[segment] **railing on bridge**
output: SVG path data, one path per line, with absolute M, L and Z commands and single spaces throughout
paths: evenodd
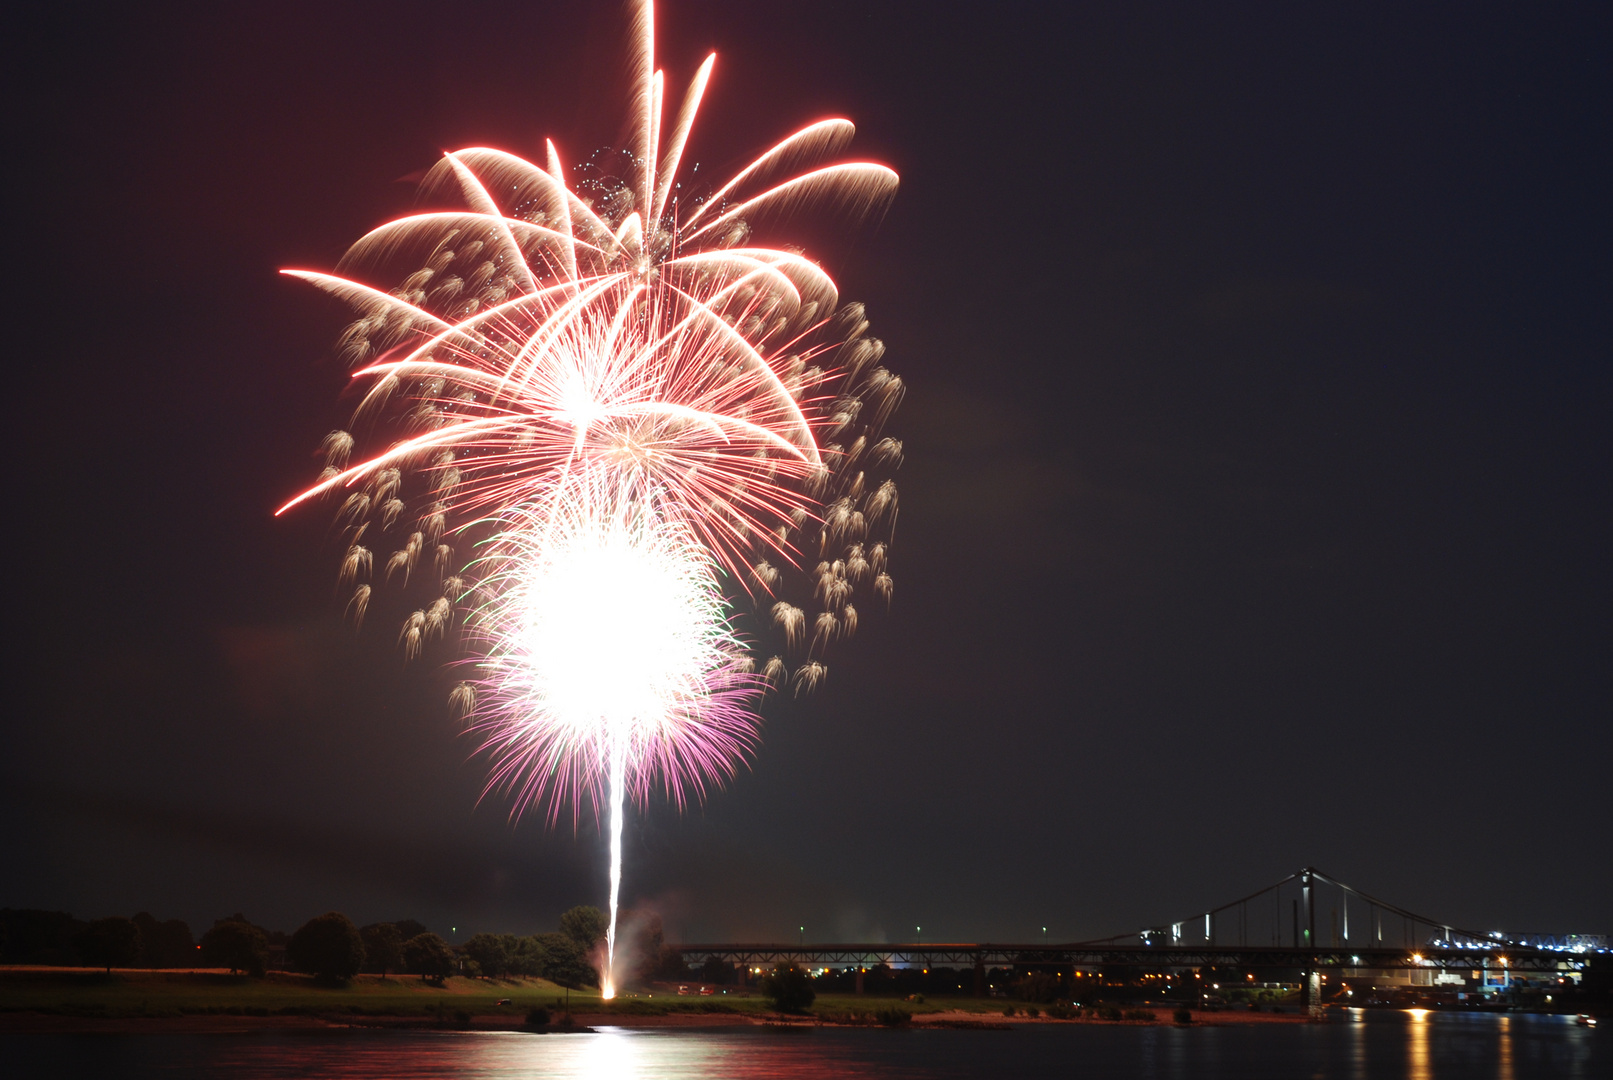
M 1431 943 L 1439 946 L 1460 947 L 1506 947 L 1534 949 L 1547 952 L 1579 954 L 1604 953 L 1609 951 L 1609 936 L 1605 934 L 1582 934 L 1504 933 L 1496 931 L 1475 940 L 1461 932 L 1451 938 Z
M 1116 944 L 1033 944 L 970 943 L 804 944 L 731 943 L 674 945 L 686 963 L 699 964 L 712 959 L 738 967 L 769 966 L 780 963 L 833 968 L 909 967 L 998 968 L 1096 968 L 1117 966 L 1153 969 L 1214 967 L 1313 970 L 1366 968 L 1376 970 L 1429 969 L 1454 971 L 1505 965 L 1516 971 L 1556 971 L 1562 966 L 1575 971 L 1583 967 L 1584 960 L 1543 949 L 1515 948 L 1501 954 L 1486 947 L 1426 946 L 1417 950 L 1369 948 L 1348 949 L 1253 946 L 1159 946 Z

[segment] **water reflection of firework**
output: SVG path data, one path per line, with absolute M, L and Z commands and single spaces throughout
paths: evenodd
M 348 610 L 361 622 L 376 584 L 440 586 L 403 624 L 399 641 L 412 658 L 462 618 L 478 672 L 451 695 L 493 761 L 490 786 L 512 790 L 516 812 L 540 802 L 607 810 L 611 847 L 611 955 L 613 959 L 623 805 L 658 788 L 679 804 L 729 777 L 755 741 L 754 703 L 769 687 L 808 692 L 824 678 L 830 644 L 856 633 L 862 598 L 891 599 L 885 549 L 895 518 L 900 443 L 879 433 L 903 394 L 857 304 L 841 305 L 831 277 L 797 251 L 754 244 L 750 236 L 788 213 L 828 203 L 864 216 L 895 193 L 896 174 L 874 163 L 822 164 L 850 141 L 851 123 L 825 119 L 791 135 L 703 198 L 684 193 L 678 169 L 716 57 L 705 60 L 669 128 L 663 130 L 663 73 L 654 70 L 652 10 L 646 1 L 637 15 L 637 132 L 618 179 L 597 168 L 572 185 L 552 142 L 541 167 L 499 150 L 474 148 L 447 154 L 423 182 L 428 198 L 452 191 L 468 208 L 412 215 L 376 228 L 351 248 L 336 275 L 289 270 L 360 309 L 341 346 L 368 387 L 354 419 L 383 445 L 359 460 L 347 431 L 325 439 L 326 475 L 281 510 L 321 495 L 337 495 L 345 549 L 338 577 L 353 589 Z M 730 625 L 731 602 L 745 595 L 778 648 L 760 665 Z M 390 292 L 357 282 L 357 270 L 402 280 Z

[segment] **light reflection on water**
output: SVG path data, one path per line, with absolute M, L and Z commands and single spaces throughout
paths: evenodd
M 1497 1045 L 1497 1080 L 1515 1080 L 1515 1073 L 1513 1061 L 1512 1030 L 1512 1019 L 1509 1015 L 1500 1017 Z
M 1406 1011 L 1410 1021 L 1407 1036 L 1408 1060 L 1406 1074 L 1407 1080 L 1432 1080 L 1429 1043 L 1431 1025 L 1428 1018 L 1429 1011 L 1424 1009 L 1411 1009 Z
M 1350 1022 L 1346 1029 L 1349 1034 L 1348 1044 L 1346 1050 L 1346 1059 L 1350 1067 L 1349 1074 L 1351 1080 L 1368 1080 L 1367 1053 L 1365 1040 L 1367 1029 L 1361 1018 L 1359 1010 L 1350 1010 L 1347 1015 Z
M 875 1075 L 870 1067 L 811 1040 L 814 1032 L 776 1032 L 757 1040 L 753 1029 L 736 1033 L 718 1032 L 706 1039 L 697 1031 L 601 1028 L 592 1036 L 561 1036 L 561 1046 L 549 1048 L 550 1037 L 512 1036 L 513 1042 L 498 1049 L 517 1073 L 564 1080 L 676 1080 L 719 1075 L 745 1077 L 766 1075 L 786 1078 L 831 1075 L 856 1078 Z M 497 1071 L 484 1074 L 490 1076 L 512 1075 Z
M 0 1061 L 8 1078 L 87 1076 L 161 1080 L 329 1078 L 333 1080 L 389 1080 L 542 1078 L 546 1080 L 679 1080 L 720 1076 L 728 1079 L 834 1077 L 939 1080 L 1005 1076 L 1143 1080 L 1205 1080 L 1304 1077 L 1320 1080 L 1447 1080 L 1452 1077 L 1512 1080 L 1613 1076 L 1613 1041 L 1606 1032 L 1576 1028 L 1567 1017 L 1352 1012 L 1327 1023 L 1184 1028 L 1098 1025 L 1029 1026 L 1013 1031 L 716 1028 L 694 1029 L 602 1029 L 592 1034 L 378 1032 L 373 1030 L 267 1031 L 244 1035 L 0 1035 Z

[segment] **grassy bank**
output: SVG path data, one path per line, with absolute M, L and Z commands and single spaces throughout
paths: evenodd
M 126 1019 L 207 1015 L 272 1016 L 447 1018 L 470 1016 L 518 1027 L 530 1009 L 565 1010 L 597 1019 L 694 1015 L 732 1015 L 736 1021 L 760 1020 L 772 1014 L 767 1002 L 752 990 L 737 988 L 709 996 L 681 996 L 666 987 L 604 1002 L 595 991 L 569 991 L 545 980 L 533 978 L 488 979 L 455 977 L 436 985 L 415 977 L 362 975 L 338 987 L 301 975 L 275 971 L 260 979 L 207 970 L 117 970 L 112 973 L 80 969 L 0 968 L 0 1012 L 35 1012 L 67 1017 Z M 878 1023 L 894 1009 L 918 1017 L 938 1013 L 966 1013 L 1001 1020 L 1004 1000 L 938 996 L 919 1003 L 873 996 L 819 995 L 810 1015 L 829 1022 Z
M 541 979 L 494 980 L 451 978 L 436 986 L 413 976 L 360 976 L 342 986 L 325 985 L 307 976 L 276 972 L 258 979 L 215 971 L 116 970 L 110 975 L 93 970 L 0 969 L 0 1010 L 117 1017 L 228 1013 L 255 1015 L 344 1012 L 383 1015 L 425 1015 L 448 1011 L 524 1016 L 526 1009 L 567 1000 L 567 990 Z M 598 1005 L 597 992 L 570 992 L 574 1010 Z M 511 1005 L 496 1004 L 507 997 Z

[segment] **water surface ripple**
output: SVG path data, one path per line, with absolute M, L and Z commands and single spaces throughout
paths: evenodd
M 1025 1025 L 1013 1031 L 741 1028 L 663 1029 L 603 1028 L 592 1034 L 403 1032 L 356 1029 L 269 1031 L 247 1034 L 10 1034 L 0 1037 L 0 1057 L 8 1077 L 96 1077 L 164 1080 L 322 1078 L 334 1080 L 409 1080 L 532 1077 L 547 1080 L 647 1080 L 860 1077 L 948 1080 L 979 1077 L 1088 1078 L 1095 1080 L 1258 1080 L 1264 1078 L 1319 1080 L 1521 1080 L 1613 1077 L 1613 1032 L 1576 1027 L 1570 1017 L 1355 1012 L 1322 1024 L 1176 1028 L 1109 1025 Z

